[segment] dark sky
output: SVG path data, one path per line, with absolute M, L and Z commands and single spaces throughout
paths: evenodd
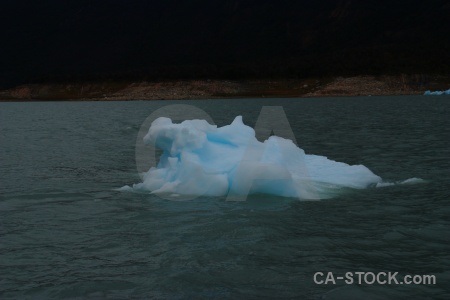
M 341 74 L 448 72 L 450 68 L 450 0 L 421 1 L 417 0 L 367 0 L 363 1 L 341 0 L 298 0 L 294 1 L 272 0 L 166 0 L 162 1 L 112 0 L 47 1 L 3 0 L 1 6 L 0 86 L 39 81 L 145 78 L 252 77 L 292 77 L 323 76 Z

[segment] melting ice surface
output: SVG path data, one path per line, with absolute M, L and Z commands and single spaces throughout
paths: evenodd
M 450 95 L 450 88 L 449 90 L 443 91 L 433 91 L 435 92 L 427 91 L 423 94 L 425 95 Z
M 125 186 L 120 190 L 134 190 L 173 195 L 203 195 L 208 196 L 243 195 L 255 193 L 263 193 L 303 199 L 317 199 L 328 198 L 345 189 L 362 189 L 372 186 L 386 186 L 381 178 L 362 165 L 350 165 L 328 159 L 324 156 L 308 155 L 290 140 L 275 136 L 272 136 L 263 142 L 256 140 L 254 129 L 244 124 L 240 115 L 230 125 L 219 127 L 211 125 L 204 120 L 187 120 L 175 125 L 171 119 L 162 117 L 155 120 L 144 138 L 144 143 L 153 145 L 163 150 L 158 167 L 153 167 L 144 175 L 142 183 L 134 184 L 133 187 Z

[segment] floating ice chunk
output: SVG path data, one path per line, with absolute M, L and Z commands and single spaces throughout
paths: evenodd
M 413 177 L 415 178 L 410 178 L 402 181 L 392 182 L 380 182 L 376 184 L 376 187 L 385 187 L 399 185 L 411 185 L 424 183 L 428 182 L 427 181 L 420 178 Z
M 393 186 L 396 184 L 392 182 L 380 182 L 376 184 L 376 187 L 379 188 L 384 187 Z
M 240 115 L 231 124 L 219 128 L 202 120 L 187 120 L 175 125 L 169 118 L 159 118 L 154 121 L 144 139 L 144 143 L 154 145 L 163 150 L 158 166 L 152 168 L 144 174 L 143 181 L 130 187 L 122 187 L 122 191 L 133 190 L 171 195 L 216 196 L 224 196 L 228 194 L 243 195 L 255 193 L 262 193 L 306 199 L 329 198 L 346 189 L 361 189 L 382 184 L 382 179 L 363 165 L 351 165 L 331 160 L 323 156 L 305 154 L 304 150 L 296 146 L 292 141 L 273 135 L 262 143 L 256 139 L 254 129 L 244 124 Z
M 410 178 L 402 181 L 398 184 L 415 184 L 426 183 L 426 180 L 422 180 L 424 179 L 413 177 L 415 178 Z
M 449 90 L 443 91 L 435 91 L 433 92 L 429 91 L 429 90 L 424 93 L 424 95 L 428 95 L 426 96 L 433 95 L 450 95 L 450 88 Z

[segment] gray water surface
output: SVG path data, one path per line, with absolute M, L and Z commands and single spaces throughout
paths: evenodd
M 69 102 L 0 103 L 0 298 L 82 298 L 231 299 L 450 299 L 450 141 L 450 98 L 416 96 L 309 99 L 251 99 L 183 101 Z M 169 201 L 147 194 L 117 192 L 117 188 L 139 182 L 135 161 L 136 136 L 144 119 L 157 109 L 175 103 L 191 104 L 206 111 L 219 126 L 229 124 L 236 115 L 242 115 L 246 124 L 253 126 L 263 105 L 283 106 L 300 147 L 308 153 L 351 164 L 363 164 L 386 181 L 397 181 L 415 177 L 425 179 L 426 183 L 354 191 L 329 200 L 307 202 L 273 196 L 253 195 L 244 202 L 227 202 L 224 198 L 203 197 L 188 201 Z M 313 273 L 321 271 L 343 276 L 347 272 L 397 272 L 401 275 L 432 274 L 437 277 L 437 285 L 347 285 L 343 283 L 318 285 L 313 282 Z

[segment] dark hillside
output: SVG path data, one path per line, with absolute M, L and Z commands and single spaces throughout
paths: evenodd
M 110 0 L 47 1 L 7 0 L 2 2 L 0 23 L 2 42 L 0 49 L 0 86 L 9 86 L 21 83 L 36 82 L 116 79 L 133 79 L 260 78 L 282 77 L 289 78 L 302 78 L 310 76 L 417 73 L 450 73 L 450 0 L 421 1 L 417 0 L 372 0 L 360 1 L 344 0 L 298 1 L 268 0 L 206 0 L 166 1 Z

